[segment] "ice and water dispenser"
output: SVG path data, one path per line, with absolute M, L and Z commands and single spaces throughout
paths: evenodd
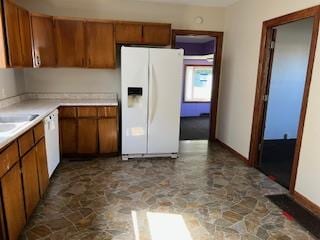
M 128 108 L 133 108 L 139 106 L 143 105 L 142 104 L 143 89 L 140 87 L 128 87 Z

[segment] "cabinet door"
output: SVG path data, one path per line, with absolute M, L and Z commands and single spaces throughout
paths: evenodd
M 62 67 L 84 67 L 86 63 L 85 62 L 85 49 L 84 26 L 84 22 L 80 21 L 56 19 L 55 22 L 55 34 L 57 54 L 57 66 Z
M 155 45 L 161 45 L 165 46 L 166 45 L 170 45 L 171 39 L 171 27 L 170 25 L 166 25 L 158 24 L 160 25 L 154 24 L 147 24 L 143 26 L 143 42 L 144 44 Z
M 127 44 L 129 43 L 133 43 L 137 44 L 142 43 L 142 24 L 136 23 L 117 23 L 115 28 L 116 38 L 116 42 L 119 43 Z
M 5 0 L 4 2 L 6 30 L 7 34 L 7 41 L 9 57 L 9 64 L 11 67 L 22 66 L 23 64 L 23 60 L 21 43 L 20 36 L 19 15 L 19 10 L 17 6 L 8 0 Z
M 77 120 L 75 119 L 61 119 L 60 123 L 61 143 L 61 150 L 62 154 L 73 154 L 77 152 Z
M 113 24 L 112 23 L 92 22 L 86 22 L 86 41 L 87 49 L 86 47 L 87 53 L 86 55 L 87 59 L 87 66 L 91 68 L 115 68 L 115 44 Z
M 53 24 L 53 17 L 37 16 L 33 16 L 31 17 L 33 41 L 34 49 L 34 67 L 51 67 L 56 66 L 56 54 L 54 41 Z
M 104 119 L 100 119 L 98 120 L 99 134 L 99 152 L 102 154 L 110 153 L 114 153 L 118 151 L 118 129 L 117 118 L 106 118 Z
M 97 120 L 94 118 L 85 118 L 83 119 L 78 119 L 78 153 L 81 154 L 93 154 L 97 153 L 97 143 L 98 145 L 97 138 L 98 138 L 97 131 Z
M 18 239 L 18 237 L 23 228 L 26 223 L 23 193 L 22 186 L 21 176 L 19 164 L 18 162 L 13 168 L 2 177 L 1 182 L 2 193 L 4 210 L 7 226 L 8 237 L 10 240 L 14 240 Z
M 36 149 L 34 148 L 24 156 L 21 161 L 22 167 L 23 184 L 24 190 L 24 194 L 27 218 L 29 218 L 37 205 L 40 199 L 39 186 L 39 181 L 37 167 Z
M 42 197 L 47 188 L 49 181 L 49 177 L 47 160 L 46 151 L 45 140 L 43 137 L 38 144 L 36 146 L 36 154 L 38 171 L 39 181 L 40 194 Z
M 19 15 L 20 37 L 21 41 L 22 57 L 23 66 L 26 67 L 33 67 L 32 47 L 32 39 L 31 32 L 30 17 L 29 12 L 24 9 L 20 8 L 18 9 Z

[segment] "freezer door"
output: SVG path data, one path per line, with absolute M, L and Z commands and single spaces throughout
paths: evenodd
M 179 149 L 180 117 L 180 113 L 182 89 L 183 65 L 183 50 L 163 49 L 150 49 L 149 58 L 149 98 L 148 131 L 148 153 L 151 154 L 177 153 Z
M 149 50 L 145 48 L 121 47 L 121 84 L 122 118 L 122 154 L 145 154 L 147 150 L 147 122 L 148 100 L 148 74 Z

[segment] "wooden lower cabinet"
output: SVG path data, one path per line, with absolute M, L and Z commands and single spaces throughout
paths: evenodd
M 63 155 L 68 154 L 73 154 L 77 153 L 77 120 L 75 119 L 61 119 L 60 123 L 61 143 L 61 151 Z
M 114 153 L 118 152 L 118 129 L 117 118 L 104 118 L 98 120 L 99 134 L 99 153 L 103 154 Z
M 46 151 L 45 139 L 43 137 L 36 145 L 36 155 L 38 172 L 39 182 L 40 194 L 42 197 L 45 192 L 49 183 L 49 177 L 47 160 Z
M 24 193 L 26 212 L 27 218 L 29 218 L 37 205 L 40 199 L 39 185 L 39 181 L 37 165 L 36 149 L 34 148 L 24 156 L 21 160 L 22 175 L 23 179 Z
M 19 235 L 26 223 L 26 217 L 24 204 L 23 187 L 22 188 L 21 173 L 19 163 L 16 163 L 13 168 L 10 169 L 1 179 L 2 196 L 3 200 L 3 205 L 7 226 L 7 232 L 9 240 L 14 240 L 18 239 Z
M 78 145 L 78 153 L 81 154 L 93 154 L 97 153 L 98 134 L 97 131 L 97 121 L 95 118 L 91 118 L 85 119 L 87 118 L 83 119 L 78 119 L 78 139 L 77 137 Z
M 118 106 L 80 106 L 78 107 L 61 107 L 59 110 L 61 114 L 59 114 L 60 118 L 60 147 L 63 156 L 92 156 L 109 154 L 118 152 L 119 147 L 118 142 L 119 138 L 118 115 Z

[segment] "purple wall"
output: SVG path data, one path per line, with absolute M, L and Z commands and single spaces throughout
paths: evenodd
M 185 55 L 205 55 L 214 53 L 215 45 L 215 41 L 210 41 L 206 43 L 185 43 L 177 42 L 176 44 L 176 48 L 183 48 L 185 51 Z
M 215 45 L 215 41 L 210 41 L 208 42 L 203 44 L 187 43 L 181 43 L 177 42 L 176 44 L 176 48 L 183 48 L 185 51 L 185 55 L 205 55 L 214 53 Z M 211 103 L 185 103 L 182 97 L 181 112 L 181 117 L 192 117 L 199 116 L 202 114 L 208 114 L 210 113 L 210 109 Z M 205 60 L 184 60 L 184 70 L 186 65 L 195 65 L 212 66 L 212 63 L 210 63 Z M 185 79 L 185 76 L 183 76 L 183 83 Z

